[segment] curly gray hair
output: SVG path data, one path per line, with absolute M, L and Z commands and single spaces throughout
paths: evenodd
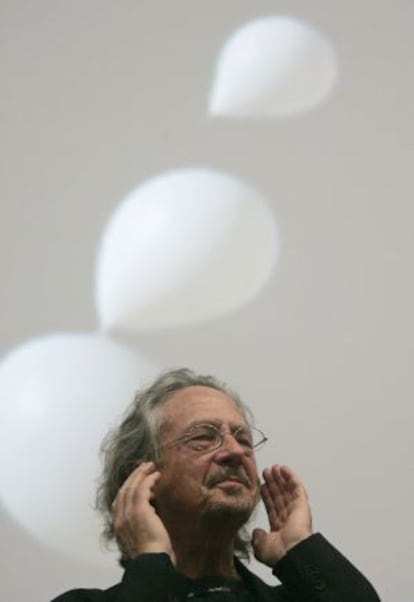
M 115 536 L 111 507 L 120 487 L 139 462 L 146 461 L 157 462 L 159 455 L 159 444 L 160 416 L 156 409 L 163 405 L 175 392 L 190 386 L 204 386 L 216 389 L 231 397 L 239 408 L 247 423 L 252 425 L 252 414 L 235 391 L 223 382 L 210 375 L 199 375 L 189 369 L 183 368 L 164 372 L 148 387 L 138 392 L 126 412 L 120 425 L 109 432 L 103 441 L 101 448 L 103 459 L 103 469 L 97 491 L 96 506 L 104 518 L 103 538 L 108 542 L 116 537 Z M 236 536 L 234 544 L 238 557 L 249 558 L 249 539 L 246 529 L 241 529 Z M 126 558 L 121 556 L 120 563 L 124 565 Z

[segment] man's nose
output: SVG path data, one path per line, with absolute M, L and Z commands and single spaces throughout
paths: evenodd
M 244 456 L 247 450 L 237 440 L 231 432 L 227 432 L 222 434 L 222 442 L 218 450 L 227 457 L 229 455 L 233 457 L 238 456 Z

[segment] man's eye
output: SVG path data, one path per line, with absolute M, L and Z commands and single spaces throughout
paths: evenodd
M 187 444 L 194 449 L 200 451 L 210 448 L 215 441 L 215 438 L 213 434 L 209 432 L 199 433 L 190 436 L 187 440 Z
M 212 432 L 200 432 L 196 434 L 192 434 L 188 439 L 195 442 L 200 441 L 211 441 L 215 439 L 215 434 Z
M 240 445 L 247 447 L 252 447 L 252 439 L 249 433 L 247 432 L 236 433 L 236 439 Z

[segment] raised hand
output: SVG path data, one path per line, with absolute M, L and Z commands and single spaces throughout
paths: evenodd
M 154 489 L 157 482 L 160 477 L 160 473 L 152 462 L 146 462 L 139 465 L 129 476 L 120 488 L 112 506 L 115 534 L 121 549 L 127 557 L 132 558 L 143 553 L 168 553 L 175 565 L 175 556 L 168 533 L 156 511 L 152 503 L 154 496 Z
M 264 482 L 261 487 L 261 494 L 268 516 L 270 529 L 269 533 L 262 529 L 255 529 L 253 533 L 252 542 L 255 557 L 261 562 L 269 566 L 273 566 L 295 545 L 311 534 L 311 514 L 307 496 L 304 486 L 294 472 L 285 466 L 275 465 L 263 471 Z

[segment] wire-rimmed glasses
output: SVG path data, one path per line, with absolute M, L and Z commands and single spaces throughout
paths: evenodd
M 222 445 L 226 435 L 231 435 L 236 441 L 245 451 L 250 452 L 258 449 L 263 446 L 268 439 L 262 431 L 254 427 L 249 427 L 241 426 L 230 430 L 230 432 L 223 432 L 221 428 L 213 424 L 207 423 L 201 423 L 195 425 L 188 431 L 179 437 L 162 445 L 161 447 L 167 447 L 177 443 L 182 443 L 191 449 L 198 452 L 204 453 L 216 450 Z

